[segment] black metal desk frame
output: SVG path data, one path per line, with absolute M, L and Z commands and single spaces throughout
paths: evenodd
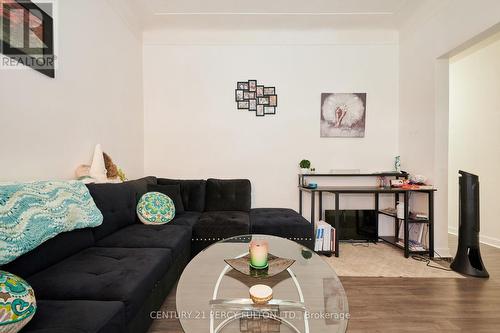
M 304 177 L 384 177 L 407 178 L 409 174 L 403 173 L 379 173 L 375 174 L 299 174 L 299 212 L 302 216 L 303 196 L 303 192 L 310 193 L 311 201 L 311 224 L 314 231 L 315 225 L 315 215 L 316 207 L 315 198 L 317 192 L 319 197 L 319 220 L 323 219 L 323 193 L 330 193 L 334 195 L 335 209 L 335 223 L 334 227 L 339 231 L 340 215 L 340 194 L 374 194 L 376 215 L 376 226 L 378 235 L 378 229 L 379 215 L 385 215 L 394 218 L 395 231 L 394 236 L 378 236 L 378 238 L 383 241 L 404 250 L 404 255 L 407 259 L 411 254 L 428 254 L 430 258 L 434 258 L 434 193 L 437 189 L 412 189 L 390 188 L 362 186 L 319 186 L 315 189 L 306 188 L 302 186 Z M 403 194 L 404 210 L 404 217 L 403 221 L 404 233 L 404 246 L 398 245 L 399 224 L 399 220 L 395 214 L 390 213 L 380 210 L 379 203 L 380 194 L 395 194 L 395 207 L 399 200 L 399 195 Z M 409 243 L 409 227 L 410 223 L 423 223 L 428 224 L 429 228 L 428 238 L 429 236 L 428 250 L 424 251 L 411 251 Z M 409 215 L 409 200 L 411 192 L 427 193 L 428 205 L 428 219 L 411 219 Z M 331 252 L 318 251 L 318 253 L 329 255 L 333 254 L 337 257 L 340 255 L 339 246 L 338 232 L 336 232 L 335 244 L 337 244 L 335 251 Z

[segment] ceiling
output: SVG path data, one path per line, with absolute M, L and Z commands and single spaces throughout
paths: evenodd
M 144 30 L 158 28 L 228 29 L 266 29 L 270 28 L 285 29 L 314 29 L 345 28 L 349 29 L 364 28 L 395 29 L 399 26 L 424 2 L 429 0 L 278 0 L 120 0 L 110 0 L 113 2 L 127 5 L 129 18 L 133 18 Z

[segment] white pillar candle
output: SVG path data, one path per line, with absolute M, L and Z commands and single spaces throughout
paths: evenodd
M 263 268 L 267 267 L 268 263 L 268 242 L 264 240 L 252 240 L 249 245 L 250 263 L 252 267 L 257 268 Z

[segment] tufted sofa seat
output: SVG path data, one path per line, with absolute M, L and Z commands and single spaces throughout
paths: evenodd
M 36 317 L 32 319 L 23 330 L 33 333 L 80 333 L 84 332 L 93 333 L 119 333 L 126 332 L 125 308 L 122 302 L 112 301 L 66 300 L 37 300 L 37 306 Z
M 235 211 L 215 211 L 213 212 L 206 212 L 202 214 L 198 222 L 193 229 L 192 240 L 193 255 L 195 255 L 208 246 L 220 240 L 239 235 L 250 234 L 250 224 L 249 215 L 247 212 Z
M 144 302 L 157 281 L 166 273 L 167 269 L 172 263 L 172 252 L 168 249 L 151 248 L 147 250 L 134 248 L 108 248 L 90 247 L 27 279 L 36 292 L 37 298 L 53 300 L 84 300 L 119 301 L 124 303 L 126 318 L 130 321 Z

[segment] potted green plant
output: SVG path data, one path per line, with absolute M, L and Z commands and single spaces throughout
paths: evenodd
M 311 162 L 308 160 L 304 159 L 300 161 L 299 165 L 302 174 L 307 174 L 311 166 Z

